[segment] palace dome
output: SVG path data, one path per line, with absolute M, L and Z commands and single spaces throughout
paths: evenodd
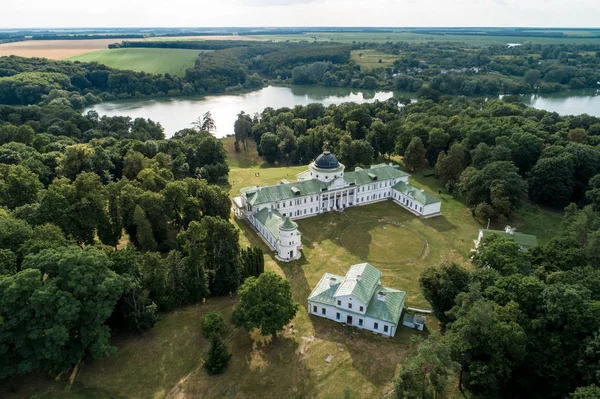
M 337 169 L 340 165 L 336 157 L 328 151 L 324 151 L 322 154 L 317 157 L 314 163 L 315 167 L 322 169 Z

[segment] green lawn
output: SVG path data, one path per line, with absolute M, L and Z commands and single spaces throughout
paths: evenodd
M 361 68 L 361 70 L 366 70 L 380 68 L 385 68 L 392 67 L 395 61 L 398 57 L 391 54 L 369 49 L 363 50 L 351 50 L 351 60 L 357 63 Z M 381 63 L 378 61 L 381 60 Z
M 306 298 L 325 271 L 344 275 L 351 264 L 368 261 L 382 270 L 382 284 L 407 291 L 407 306 L 429 308 L 419 289 L 418 277 L 425 267 L 438 265 L 442 260 L 452 260 L 469 267 L 468 256 L 481 225 L 459 199 L 441 189 L 436 180 L 421 173 L 411 176 L 411 184 L 425 189 L 442 200 L 442 216 L 429 219 L 419 218 L 390 201 L 351 208 L 342 213 L 333 212 L 298 220 L 304 246 L 302 259 L 289 263 L 279 263 L 247 222 L 235 220 L 242 245 L 259 245 L 265 252 L 266 267 L 291 281 L 293 298 L 301 305 L 295 319 L 275 341 L 228 327 L 228 347 L 233 354 L 228 370 L 221 376 L 209 376 L 201 369 L 201 359 L 208 346 L 198 327 L 202 314 L 209 310 L 221 311 L 228 319 L 237 301 L 236 297 L 210 298 L 204 303 L 164 314 L 154 329 L 142 335 L 119 335 L 112 340 L 119 349 L 117 357 L 91 362 L 83 367 L 70 391 L 65 391 L 65 384 L 51 381 L 45 377 L 27 376 L 16 383 L 20 388 L 16 394 L 0 393 L 0 397 L 17 398 L 35 397 L 40 399 L 61 398 L 69 399 L 92 398 L 218 398 L 223 397 L 256 398 L 272 397 L 299 398 L 341 398 L 346 384 L 356 398 L 378 398 L 390 391 L 404 359 L 411 349 L 410 337 L 421 333 L 402 327 L 393 340 L 306 314 Z M 253 184 L 273 184 L 283 178 L 290 180 L 307 167 L 270 167 L 259 158 L 252 145 L 248 152 L 230 153 L 230 193 L 236 195 L 241 187 Z M 521 231 L 535 233 L 542 242 L 548 240 L 561 220 L 561 216 L 527 204 L 510 223 Z M 438 326 L 434 317 L 428 317 L 427 331 L 437 330 Z M 452 399 L 461 397 L 452 383 L 449 388 Z M 233 138 L 226 138 L 225 145 L 233 151 Z M 324 361 L 328 355 L 335 356 L 331 364 Z
M 89 53 L 70 58 L 67 60 L 86 62 L 98 62 L 115 68 L 143 72 L 159 74 L 168 73 L 172 75 L 183 76 L 186 69 L 192 68 L 198 55 L 202 50 L 172 49 L 146 48 L 121 48 L 117 49 L 102 50 Z

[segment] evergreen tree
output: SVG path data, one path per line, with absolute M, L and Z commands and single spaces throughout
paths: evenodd
M 218 334 L 212 334 L 210 340 L 210 347 L 207 356 L 205 360 L 204 367 L 208 374 L 221 374 L 227 368 L 231 355 L 228 350 L 220 335 Z
M 414 172 L 419 171 L 426 166 L 427 162 L 426 155 L 426 151 L 424 147 L 422 139 L 419 137 L 414 137 L 411 141 L 406 150 L 403 160 L 405 166 L 410 170 Z
M 133 218 L 136 229 L 136 240 L 138 245 L 140 249 L 152 251 L 156 250 L 157 245 L 153 235 L 152 228 L 147 218 L 145 213 L 142 208 L 138 205 L 136 205 Z

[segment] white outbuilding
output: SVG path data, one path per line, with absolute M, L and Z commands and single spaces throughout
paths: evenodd
M 386 336 L 393 337 L 397 330 L 404 307 L 406 292 L 386 287 L 381 285 L 381 272 L 376 268 L 368 263 L 352 265 L 344 277 L 326 272 L 308 297 L 308 310 L 309 314 L 329 319 L 341 323 L 372 331 Z

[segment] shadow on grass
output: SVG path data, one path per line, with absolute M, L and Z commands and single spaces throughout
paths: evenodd
M 245 359 L 246 369 L 241 371 L 249 377 L 245 384 L 244 397 L 274 397 L 297 398 L 312 398 L 317 397 L 317 389 L 314 383 L 314 377 L 302 359 L 298 358 L 299 344 L 295 339 L 279 336 L 274 339 L 270 337 L 262 337 L 255 341 L 248 339 L 245 344 L 251 346 L 245 348 Z
M 348 326 L 329 320 L 310 315 L 310 321 L 313 325 L 315 338 L 336 343 L 337 348 L 342 348 L 350 355 L 353 368 L 372 384 L 380 387 L 394 380 L 398 363 L 401 365 L 413 346 L 409 342 L 412 335 L 426 335 L 427 333 L 414 331 L 404 327 L 400 327 L 398 332 L 394 338 L 386 338 L 378 334 L 352 326 Z M 334 353 L 334 357 L 340 356 L 342 352 Z
M 456 229 L 456 226 L 449 221 L 444 215 L 440 215 L 429 219 L 423 219 L 423 224 L 434 229 L 439 232 L 447 232 L 451 230 Z

